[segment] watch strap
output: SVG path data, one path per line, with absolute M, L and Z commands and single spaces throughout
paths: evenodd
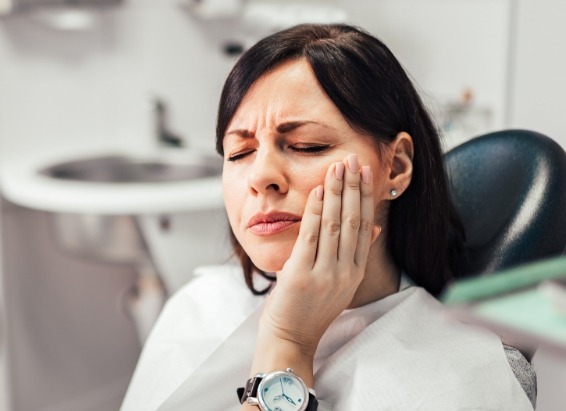
M 307 407 L 305 411 L 316 411 L 318 407 L 318 401 L 316 397 L 313 393 L 309 391 L 309 399 Z
M 240 403 L 242 404 L 247 401 L 248 397 L 257 397 L 257 390 L 262 379 L 263 379 L 263 375 L 257 376 L 251 378 L 247 380 L 245 387 L 241 387 L 237 389 L 237 393 Z

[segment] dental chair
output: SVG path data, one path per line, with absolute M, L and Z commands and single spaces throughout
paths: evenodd
M 492 133 L 475 138 L 449 151 L 444 158 L 456 208 L 463 222 L 466 233 L 465 250 L 468 258 L 461 276 L 484 275 L 529 262 L 563 254 L 566 246 L 566 152 L 550 138 L 536 132 L 523 130 L 506 130 Z
M 566 247 L 566 152 L 550 138 L 536 132 L 523 130 L 504 130 L 480 136 L 458 146 L 446 153 L 444 159 L 455 206 L 463 222 L 466 234 L 465 248 L 466 260 L 459 277 L 485 275 L 533 261 L 563 254 Z M 507 358 L 517 378 L 534 406 L 536 402 L 537 378 L 526 357 L 530 360 L 532 352 L 521 352 L 510 346 L 504 345 Z

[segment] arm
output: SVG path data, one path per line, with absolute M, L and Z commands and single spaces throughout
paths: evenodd
M 374 225 L 373 177 L 369 167 L 359 168 L 356 155 L 349 155 L 345 161 L 330 166 L 325 178 L 324 189 L 320 186 L 313 189 L 308 198 L 298 237 L 290 257 L 277 275 L 277 284 L 269 296 L 261 318 L 254 358 L 250 372 L 250 377 L 258 373 L 293 368 L 309 387 L 314 387 L 313 360 L 319 341 L 330 324 L 350 303 L 364 275 L 370 245 L 378 236 L 380 228 Z M 258 409 L 244 403 L 241 409 L 253 411 Z

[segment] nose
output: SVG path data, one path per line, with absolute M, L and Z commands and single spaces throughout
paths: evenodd
M 288 191 L 288 182 L 286 168 L 287 166 L 282 154 L 275 151 L 277 150 L 263 150 L 259 149 L 255 157 L 253 166 L 250 170 L 248 177 L 248 188 L 254 193 L 266 194 L 272 192 L 283 194 Z

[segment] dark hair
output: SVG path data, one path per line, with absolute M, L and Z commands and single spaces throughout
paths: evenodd
M 295 59 L 305 59 L 310 65 L 322 88 L 354 129 L 374 137 L 378 145 L 390 142 L 403 130 L 412 136 L 414 144 L 413 173 L 411 184 L 400 197 L 391 202 L 388 215 L 386 244 L 395 263 L 418 285 L 437 295 L 458 270 L 464 236 L 463 228 L 450 198 L 438 133 L 415 88 L 401 65 L 388 48 L 379 40 L 361 29 L 346 25 L 308 25 L 292 27 L 264 38 L 243 54 L 227 78 L 220 99 L 216 133 L 216 149 L 223 156 L 223 138 L 228 125 L 250 87 L 264 74 L 285 62 Z M 255 295 L 267 290 L 257 291 L 253 285 L 253 272 L 269 276 L 255 267 L 231 231 L 233 247 L 243 265 L 247 285 Z

